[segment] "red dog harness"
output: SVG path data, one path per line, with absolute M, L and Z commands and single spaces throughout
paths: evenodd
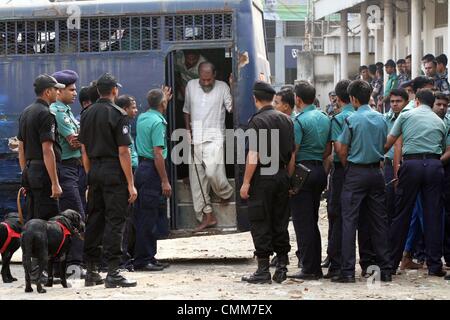
M 7 227 L 7 238 L 4 244 L 0 250 L 1 255 L 2 254 L 5 252 L 13 238 L 19 238 L 21 237 L 20 233 L 18 233 L 11 228 L 7 223 L 3 222 L 2 223 L 0 223 Z
M 67 227 L 63 225 L 63 224 L 58 221 L 55 222 L 62 228 L 63 234 L 63 238 L 59 246 L 57 252 L 56 250 L 55 257 L 59 254 L 59 253 L 66 240 L 67 236 L 71 236 L 71 234 Z

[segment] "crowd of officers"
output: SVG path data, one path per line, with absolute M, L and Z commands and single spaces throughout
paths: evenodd
M 137 141 L 132 141 L 130 120 L 137 115 L 136 99 L 128 95 L 119 95 L 120 84 L 111 74 L 105 73 L 88 87 L 83 87 L 77 95 L 78 74 L 72 70 L 61 70 L 52 75 L 42 74 L 35 79 L 34 88 L 37 97 L 36 101 L 25 109 L 19 119 L 19 160 L 22 171 L 22 184 L 26 191 L 26 221 L 37 218 L 47 220 L 67 209 L 72 209 L 80 213 L 87 220 L 84 242 L 73 237 L 68 260 L 69 268 L 79 268 L 78 274 L 85 278 L 85 286 L 104 284 L 107 288 L 136 286 L 137 282 L 126 278 L 123 274 L 124 268 L 130 270 L 159 271 L 169 266 L 155 259 L 157 238 L 168 232 L 166 204 L 165 197 L 170 197 L 171 191 L 165 164 L 167 153 L 166 121 L 164 115 L 169 101 L 172 97 L 171 89 L 167 87 L 150 90 L 147 95 L 148 109 L 137 120 Z M 82 109 L 80 118 L 75 117 L 70 107 L 78 96 Z M 103 269 L 108 273 L 104 280 L 98 272 Z
M 267 137 L 269 149 L 279 151 L 279 168 L 275 174 L 264 175 L 265 165 L 259 162 L 259 147 L 250 144 L 240 197 L 248 202 L 248 212 L 258 265 L 257 271 L 241 280 L 253 283 L 283 282 L 287 277 L 288 254 L 290 250 L 288 223 L 291 214 L 296 235 L 299 272 L 288 276 L 299 279 L 314 280 L 324 277 L 336 282 L 355 282 L 356 238 L 358 234 L 360 264 L 365 277 L 370 266 L 378 266 L 381 281 L 391 281 L 397 270 L 417 266 L 412 260 L 415 252 L 421 251 L 430 276 L 444 277 L 442 255 L 450 263 L 449 193 L 450 159 L 450 121 L 447 115 L 448 95 L 436 90 L 434 79 L 425 76 L 404 82 L 400 89 L 391 88 L 383 100 L 389 105 L 389 111 L 384 113 L 369 105 L 375 89 L 365 80 L 343 80 L 336 84 L 334 116 L 330 117 L 315 106 L 316 90 L 310 83 L 302 81 L 277 93 L 269 84 L 258 80 L 253 86 L 253 93 L 257 111 L 249 121 L 249 130 L 269 130 Z M 157 238 L 167 231 L 166 199 L 172 192 L 166 169 L 167 147 L 167 125 L 165 113 L 172 94 L 170 88 L 152 89 L 147 94 L 147 110 L 139 116 L 136 125 L 136 141 L 132 140 L 130 122 L 138 114 L 134 97 L 119 94 L 120 83 L 110 74 L 106 73 L 88 87 L 82 87 L 78 96 L 83 109 L 78 120 L 69 108 L 77 96 L 78 74 L 70 69 L 38 76 L 33 83 L 37 100 L 25 109 L 19 120 L 19 158 L 27 202 L 27 220 L 38 218 L 48 220 L 67 208 L 75 210 L 87 218 L 85 242 L 74 240 L 69 257 L 69 264 L 86 266 L 85 285 L 92 286 L 105 283 L 105 287 L 133 287 L 138 283 L 123 276 L 122 268 L 150 271 L 161 270 L 169 266 L 155 259 Z M 322 248 L 318 224 L 321 196 L 327 185 L 329 190 L 328 205 L 329 230 L 328 237 L 328 273 L 323 277 L 321 262 Z M 295 164 L 301 164 L 310 170 L 307 180 L 298 192 L 291 191 L 291 178 L 297 169 Z M 279 144 L 270 145 L 272 129 L 278 129 Z M 271 277 L 269 257 L 276 252 L 275 273 Z M 98 273 L 103 264 L 108 273 L 104 280 Z
M 412 259 L 420 250 L 430 276 L 450 278 L 444 270 L 442 257 L 450 267 L 449 247 L 450 231 L 448 221 L 449 211 L 450 139 L 449 135 L 450 119 L 447 115 L 449 96 L 437 90 L 433 78 L 422 76 L 405 82 L 400 88 L 391 88 L 383 100 L 389 104 L 389 111 L 383 114 L 369 104 L 373 93 L 373 87 L 365 80 L 343 80 L 337 83 L 335 89 L 336 104 L 334 115 L 330 117 L 315 106 L 316 90 L 309 82 L 301 81 L 292 88 L 287 87 L 277 93 L 268 83 L 256 82 L 253 91 L 258 111 L 250 121 L 249 128 L 256 130 L 267 129 L 281 129 L 279 148 L 280 167 L 278 173 L 270 176 L 262 174 L 263 165 L 258 161 L 258 149 L 250 149 L 240 196 L 248 201 L 248 213 L 258 266 L 256 272 L 241 279 L 250 283 L 269 283 L 273 280 L 281 284 L 287 277 L 305 280 L 329 279 L 333 282 L 355 283 L 356 239 L 359 246 L 359 262 L 363 277 L 370 277 L 376 270 L 381 281 L 389 283 L 399 270 L 423 267 Z M 318 222 L 321 196 L 328 184 L 328 262 L 321 263 L 322 248 Z M 296 236 L 299 273 L 287 274 L 289 245 L 288 224 L 291 215 Z M 303 187 L 296 193 L 290 192 L 289 181 L 299 163 L 311 170 Z M 271 263 L 269 259 L 273 252 L 277 254 Z M 272 278 L 270 266 L 276 267 Z M 324 276 L 322 268 L 328 268 Z

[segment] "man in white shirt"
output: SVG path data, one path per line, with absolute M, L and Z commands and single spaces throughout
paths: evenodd
M 189 175 L 194 208 L 198 219 L 202 217 L 202 222 L 194 231 L 199 231 L 217 224 L 210 201 L 209 191 L 211 187 L 215 194 L 225 201 L 229 200 L 234 192 L 226 176 L 224 160 L 225 120 L 225 111 L 232 112 L 232 97 L 228 86 L 224 81 L 215 80 L 216 73 L 214 65 L 208 62 L 202 62 L 198 69 L 200 78 L 191 80 L 187 84 L 183 111 L 184 113 L 186 129 L 190 132 L 192 137 L 193 153 L 191 149 L 191 162 L 189 170 Z

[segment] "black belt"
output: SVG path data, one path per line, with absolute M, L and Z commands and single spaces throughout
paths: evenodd
M 385 158 L 384 161 L 384 165 L 387 166 L 391 166 L 392 168 L 393 164 L 393 160 L 392 160 L 389 158 Z
M 140 162 L 154 162 L 154 159 L 147 158 L 143 157 L 140 157 L 138 158 Z
M 69 158 L 71 159 L 66 159 L 61 161 L 62 166 L 63 165 L 70 166 L 78 166 L 82 164 L 81 159 L 79 158 Z
M 436 159 L 440 160 L 441 156 L 437 154 L 429 154 L 426 153 L 422 154 L 412 154 L 404 155 L 403 158 L 405 160 L 419 160 L 432 159 Z
M 257 167 L 257 169 L 266 168 L 272 168 L 272 166 L 270 165 L 264 165 L 258 164 Z M 280 163 L 279 165 L 279 169 L 287 169 L 287 165 L 283 163 Z
M 380 168 L 380 164 L 379 162 L 367 164 L 358 164 L 350 162 L 349 161 L 349 166 L 351 166 L 363 168 Z
M 33 159 L 31 160 L 27 160 L 26 163 L 27 165 L 34 164 L 41 164 L 41 165 L 45 164 L 43 160 L 37 160 Z
M 343 168 L 343 166 L 341 162 L 334 162 L 334 168 L 337 169 Z
M 300 163 L 304 165 L 308 165 L 321 166 L 323 165 L 323 161 L 315 160 L 303 160 L 296 163 Z
M 94 157 L 89 159 L 93 162 L 119 162 L 119 158 L 109 157 Z

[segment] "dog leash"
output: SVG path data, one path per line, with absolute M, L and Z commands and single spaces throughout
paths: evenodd
M 17 205 L 19 218 L 19 222 L 22 226 L 23 224 L 23 213 L 21 203 L 21 196 L 25 190 L 25 188 L 23 187 L 21 187 L 18 192 L 17 197 Z

